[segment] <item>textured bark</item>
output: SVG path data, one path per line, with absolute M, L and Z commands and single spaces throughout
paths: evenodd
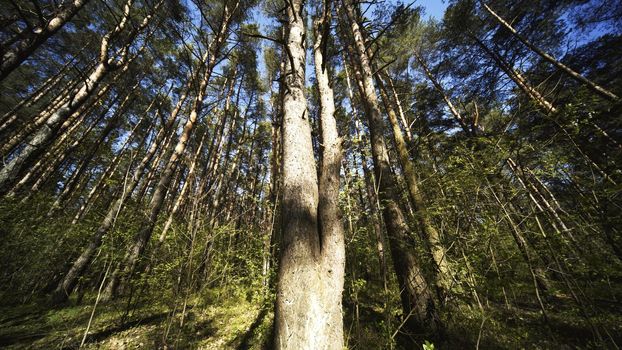
M 321 292 L 317 290 L 322 288 L 320 272 L 318 268 L 320 257 L 320 245 L 317 214 L 318 196 L 316 171 L 311 138 L 311 132 L 305 94 L 305 31 L 303 11 L 304 6 L 302 0 L 292 0 L 287 9 L 287 22 L 285 50 L 285 70 L 283 78 L 287 90 L 283 98 L 283 183 L 282 216 L 283 238 L 278 276 L 277 293 L 275 311 L 275 349 L 305 349 L 322 348 L 327 340 L 321 316 L 323 312 Z
M 339 206 L 340 172 L 343 155 L 342 140 L 338 134 L 335 112 L 334 96 L 329 76 L 328 58 L 324 57 L 325 49 L 328 44 L 326 35 L 330 34 L 332 3 L 328 0 L 324 0 L 324 8 L 322 16 L 314 24 L 314 31 L 315 41 L 313 49 L 315 73 L 319 93 L 320 113 L 321 159 L 319 183 L 319 193 L 318 216 L 320 221 L 322 258 L 321 274 L 325 280 L 324 293 L 324 307 L 326 315 L 326 328 L 328 328 L 328 343 L 323 347 L 331 349 L 343 349 L 343 332 L 342 295 L 345 273 L 345 248 L 344 233 Z
M 395 271 L 397 276 L 405 321 L 405 330 L 410 333 L 418 333 L 423 330 L 435 330 L 440 326 L 433 299 L 428 285 L 423 275 L 413 250 L 413 241 L 403 213 L 398 203 L 399 193 L 397 182 L 391 170 L 387 148 L 383 138 L 384 132 L 384 127 L 373 82 L 373 75 L 366 49 L 361 29 L 358 24 L 355 15 L 354 5 L 348 0 L 343 1 L 353 36 L 353 40 L 360 66 L 360 72 L 355 68 L 355 77 L 360 81 L 361 95 L 364 108 L 369 124 L 374 171 L 379 190 L 379 198 L 383 206 L 382 212 L 386 228 Z
M 343 324 L 341 312 L 341 294 L 343 286 L 344 261 L 343 231 L 336 207 L 339 183 L 338 177 L 341 154 L 334 116 L 334 103 L 321 50 L 322 36 L 316 37 L 314 48 L 316 70 L 320 91 L 322 136 L 327 143 L 322 152 L 322 164 L 319 190 L 305 91 L 305 17 L 303 13 L 304 4 L 302 0 L 292 0 L 287 9 L 287 25 L 285 39 L 285 66 L 283 81 L 286 87 L 283 97 L 282 230 L 283 234 L 278 278 L 275 317 L 275 338 L 274 345 L 276 349 L 341 349 L 343 345 Z M 325 10 L 331 8 L 325 3 Z

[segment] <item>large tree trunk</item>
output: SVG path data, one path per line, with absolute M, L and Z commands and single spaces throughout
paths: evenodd
M 288 16 L 284 80 L 286 92 L 283 97 L 282 229 L 283 233 L 278 279 L 275 318 L 275 349 L 341 349 L 343 345 L 343 324 L 341 310 L 341 296 L 343 285 L 345 262 L 344 239 L 337 206 L 338 198 L 341 148 L 334 117 L 334 103 L 322 52 L 322 35 L 317 35 L 314 47 L 315 60 L 321 103 L 321 126 L 324 145 L 319 190 L 305 92 L 305 20 L 303 0 L 293 0 L 287 10 Z M 325 3 L 325 11 L 331 8 Z
M 344 233 L 339 206 L 340 177 L 341 161 L 343 157 L 342 141 L 338 134 L 337 123 L 334 115 L 335 111 L 334 96 L 329 77 L 328 58 L 323 56 L 328 38 L 324 36 L 330 33 L 332 4 L 330 0 L 325 0 L 323 16 L 314 24 L 315 43 L 313 48 L 316 80 L 319 92 L 320 112 L 321 162 L 319 185 L 319 200 L 318 213 L 321 231 L 322 267 L 321 273 L 325 280 L 324 308 L 327 316 L 326 320 L 329 338 L 325 348 L 338 349 L 343 348 L 342 292 L 344 284 L 345 268 L 345 250 Z
M 323 319 L 324 313 L 322 302 L 322 277 L 318 267 L 321 257 L 317 212 L 318 196 L 317 178 L 305 92 L 305 20 L 302 0 L 292 0 L 287 9 L 288 26 L 285 41 L 285 70 L 283 78 L 286 89 L 283 102 L 283 110 L 282 219 L 283 237 L 278 275 L 275 315 L 275 349 L 307 349 L 324 348 L 328 340 Z

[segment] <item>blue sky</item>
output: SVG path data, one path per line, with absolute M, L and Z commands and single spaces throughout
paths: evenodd
M 442 19 L 444 12 L 448 5 L 447 0 L 419 0 L 415 2 L 415 5 L 421 6 L 425 8 L 425 14 L 426 12 L 425 18 L 431 17 L 435 17 L 437 19 Z
M 441 20 L 448 5 L 447 0 L 416 0 L 412 6 L 422 6 L 425 10 L 424 20 L 432 17 Z M 260 31 L 263 34 L 267 34 L 267 30 L 272 20 L 266 17 L 259 6 L 253 10 L 251 17 L 260 25 Z M 264 76 L 266 71 L 265 63 L 263 60 L 263 52 L 259 58 L 259 70 L 261 75 Z M 312 74 L 312 59 L 307 60 L 307 75 Z M 408 4 L 413 0 L 388 0 L 394 3 L 400 2 Z M 262 52 L 264 46 L 268 43 L 262 43 Z

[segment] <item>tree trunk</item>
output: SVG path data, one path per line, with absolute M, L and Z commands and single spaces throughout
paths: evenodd
M 419 179 L 413 163 L 410 158 L 408 148 L 401 129 L 398 122 L 397 116 L 392 106 L 381 78 L 378 76 L 376 80 L 387 112 L 392 129 L 400 164 L 401 164 L 404 174 L 406 185 L 413 208 L 415 212 L 415 217 L 424 235 L 428 242 L 430 253 L 435 264 L 436 278 L 436 284 L 443 297 L 451 287 L 452 275 L 447 258 L 447 252 L 441 241 L 439 233 L 434 226 L 432 220 L 429 216 L 423 196 L 419 187 Z
M 3 53 L 0 65 L 0 82 L 5 78 L 25 60 L 42 44 L 64 26 L 89 0 L 74 0 L 69 4 L 63 8 L 51 19 L 42 27 L 35 28 L 32 33 L 22 40 L 17 43 L 14 48 Z
M 9 191 L 18 180 L 20 175 L 24 169 L 30 166 L 31 162 L 43 152 L 45 148 L 53 139 L 65 118 L 75 111 L 90 95 L 91 91 L 95 90 L 98 86 L 103 78 L 109 72 L 104 64 L 100 64 L 90 75 L 86 80 L 81 88 L 76 93 L 71 100 L 68 101 L 51 116 L 39 130 L 30 137 L 22 151 L 0 170 L 0 195 Z
M 98 63 L 83 83 L 72 93 L 70 98 L 64 99 L 61 105 L 46 119 L 44 124 L 32 135 L 28 139 L 24 148 L 8 163 L 0 171 L 0 195 L 5 195 L 18 180 L 21 174 L 44 150 L 57 134 L 63 123 L 69 117 L 84 104 L 91 95 L 96 91 L 103 80 L 108 74 L 122 67 L 126 68 L 129 61 L 128 56 L 129 48 L 135 38 L 147 25 L 152 17 L 153 13 L 145 17 L 139 26 L 130 34 L 122 48 L 117 51 L 117 57 L 111 57 L 108 52 L 111 38 L 122 31 L 125 27 L 130 16 L 131 5 L 133 0 L 127 0 L 124 7 L 123 16 L 118 24 L 110 31 L 103 36 L 100 45 L 100 55 Z M 153 9 L 154 13 L 162 2 L 161 0 Z
M 471 36 L 473 39 L 483 51 L 487 53 L 495 62 L 517 86 L 533 100 L 544 113 L 555 113 L 557 110 L 542 94 L 532 87 L 524 76 L 516 70 L 498 54 L 486 46 L 487 45 L 475 36 Z
M 398 281 L 404 314 L 406 331 L 410 333 L 417 333 L 423 330 L 430 330 L 435 331 L 440 325 L 429 286 L 423 275 L 418 261 L 415 257 L 412 244 L 414 243 L 403 213 L 398 203 L 399 197 L 399 191 L 396 180 L 391 170 L 387 149 L 384 139 L 384 127 L 373 82 L 373 75 L 362 34 L 355 15 L 354 5 L 349 1 L 343 1 L 351 29 L 361 68 L 355 75 L 360 81 L 362 102 L 367 116 L 370 132 L 375 177 L 378 182 L 379 198 L 383 206 L 382 212 L 388 235 L 391 254 Z
M 319 190 L 305 91 L 305 28 L 304 1 L 293 0 L 287 8 L 288 22 L 285 39 L 285 67 L 283 78 L 286 92 L 283 97 L 282 230 L 283 236 L 278 277 L 275 318 L 275 349 L 341 349 L 343 345 L 343 324 L 341 310 L 341 294 L 343 286 L 345 259 L 343 231 L 337 208 L 341 149 L 335 123 L 333 98 L 322 52 L 322 35 L 317 36 L 314 48 L 316 70 L 321 102 L 322 136 L 327 144 L 322 153 L 322 164 Z M 324 21 L 331 6 L 324 3 Z M 316 24 L 324 29 L 330 22 L 321 21 Z
M 113 226 L 116 217 L 122 208 L 129 196 L 133 193 L 141 179 L 148 164 L 150 163 L 158 149 L 160 143 L 169 132 L 173 132 L 173 126 L 186 98 L 190 84 L 189 82 L 166 122 L 156 136 L 151 146 L 140 162 L 134 170 L 132 176 L 123 187 L 121 191 L 120 197 L 113 201 L 109 207 L 104 219 L 91 238 L 88 245 L 71 267 L 52 294 L 52 302 L 57 303 L 64 302 L 70 296 L 78 281 L 94 257 L 96 251 L 101 245 L 103 238 Z
M 329 77 L 328 58 L 324 57 L 325 49 L 330 31 L 331 22 L 332 2 L 328 0 L 324 0 L 324 10 L 322 16 L 314 24 L 314 30 L 315 42 L 313 48 L 315 74 L 319 92 L 320 112 L 321 158 L 319 184 L 319 196 L 318 213 L 321 233 L 322 265 L 320 273 L 325 279 L 324 294 L 324 309 L 327 316 L 325 320 L 329 338 L 325 348 L 343 349 L 342 293 L 344 284 L 345 268 L 345 250 L 344 233 L 339 206 L 340 174 L 341 162 L 343 157 L 342 140 L 338 134 L 335 112 L 334 96 Z

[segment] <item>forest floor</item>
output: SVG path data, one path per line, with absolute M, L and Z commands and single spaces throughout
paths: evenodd
M 269 349 L 273 314 L 270 302 L 254 301 L 238 295 L 224 295 L 211 291 L 201 296 L 187 298 L 185 317 L 181 318 L 183 303 L 178 301 L 174 314 L 170 311 L 175 308 L 159 299 L 144 298 L 138 303 L 129 303 L 125 300 L 98 304 L 86 337 L 85 332 L 93 311 L 95 296 L 85 296 L 79 305 L 74 300 L 61 307 L 52 308 L 41 300 L 18 306 L 0 306 L 0 349 L 77 349 L 84 339 L 84 349 Z M 436 349 L 581 349 L 616 348 L 615 343 L 622 345 L 622 310 L 601 314 L 593 318 L 607 345 L 596 345 L 591 329 L 581 317 L 560 305 L 550 305 L 549 326 L 544 323 L 540 311 L 532 305 L 507 306 L 487 303 L 484 314 L 476 308 L 463 306 L 453 309 L 452 315 L 444 315 L 447 320 L 447 328 L 441 339 L 433 340 Z M 348 349 L 378 349 L 387 348 L 382 338 L 382 314 L 377 305 L 359 304 L 359 328 L 352 317 L 352 305 L 346 304 L 346 338 Z
M 271 308 L 249 302 L 242 298 L 216 298 L 212 304 L 202 303 L 199 298 L 189 298 L 183 322 L 180 316 L 183 303 L 179 304 L 174 316 L 171 312 L 171 307 L 156 300 L 143 300 L 140 305 L 133 305 L 129 313 L 126 299 L 98 305 L 82 348 L 87 349 L 242 349 L 263 349 L 269 337 L 273 317 Z M 93 310 L 94 302 L 85 300 L 81 305 L 68 304 L 62 307 L 50 309 L 43 301 L 17 307 L 1 307 L 0 312 L 0 349 L 79 349 Z

